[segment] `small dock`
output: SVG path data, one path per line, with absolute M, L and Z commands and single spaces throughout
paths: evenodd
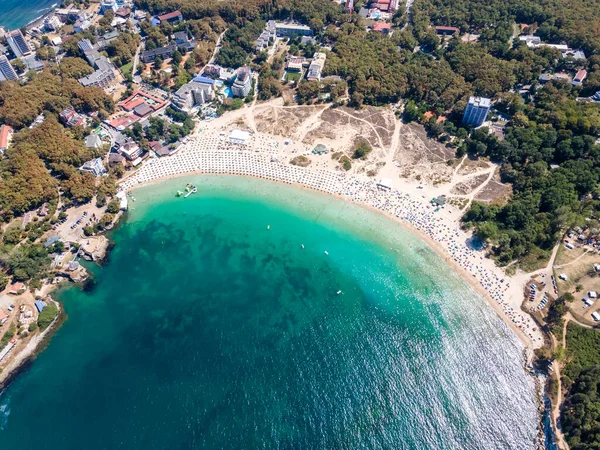
M 186 198 L 192 194 L 197 192 L 198 191 L 197 187 L 193 186 L 185 195 L 184 198 Z

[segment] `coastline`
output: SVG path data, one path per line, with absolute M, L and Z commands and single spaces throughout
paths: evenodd
M 0 374 L 0 391 L 6 388 L 21 372 L 25 370 L 46 347 L 49 343 L 53 335 L 57 331 L 67 318 L 60 302 L 52 300 L 58 308 L 59 313 L 50 325 L 42 332 L 31 338 L 27 344 L 9 363 Z M 50 292 L 55 289 L 51 289 Z
M 440 244 L 428 235 L 412 225 L 411 223 L 398 218 L 386 212 L 368 205 L 351 201 L 343 196 L 324 192 L 301 184 L 274 180 L 266 180 L 262 178 L 249 175 L 227 174 L 216 174 L 197 171 L 183 174 L 172 175 L 150 181 L 146 183 L 136 185 L 128 190 L 132 192 L 139 188 L 155 185 L 165 181 L 190 176 L 199 176 L 203 175 L 207 176 L 224 175 L 234 177 L 244 177 L 263 180 L 274 183 L 281 183 L 290 185 L 300 189 L 304 189 L 316 192 L 322 195 L 328 195 L 344 202 L 355 205 L 382 216 L 398 225 L 422 241 L 430 248 L 475 291 L 480 295 L 484 297 L 486 301 L 499 316 L 508 327 L 515 333 L 524 346 L 526 357 L 526 363 L 530 362 L 533 355 L 534 343 L 524 332 L 511 321 L 506 316 L 501 309 L 490 295 L 473 276 L 454 260 Z
M 411 221 L 370 204 L 364 201 L 357 201 L 351 196 L 332 191 L 330 184 L 325 188 L 315 188 L 306 183 L 296 182 L 290 177 L 285 176 L 280 179 L 272 176 L 257 176 L 250 171 L 240 170 L 209 170 L 195 166 L 190 170 L 185 170 L 169 159 L 182 155 L 180 153 L 172 158 L 155 161 L 150 165 L 164 162 L 176 173 L 169 173 L 169 168 L 151 177 L 140 171 L 136 172 L 121 183 L 121 188 L 127 191 L 133 190 L 138 187 L 184 176 L 199 175 L 218 175 L 243 176 L 288 184 L 312 190 L 335 197 L 341 200 L 358 205 L 369 210 L 383 215 L 421 239 L 479 294 L 484 296 L 487 301 L 502 318 L 504 322 L 517 336 L 527 350 L 529 363 L 533 355 L 533 350 L 541 346 L 543 341 L 540 337 L 535 343 L 503 309 L 493 297 L 477 278 L 475 272 L 470 272 L 463 267 L 443 245 L 427 232 L 415 226 Z M 522 288 L 520 278 L 526 279 L 526 275 L 511 277 L 503 276 L 511 281 L 510 288 L 506 288 L 508 296 L 518 295 L 522 299 Z M 345 176 L 345 174 L 328 173 L 332 176 Z M 308 173 L 311 169 L 297 169 Z M 495 264 L 490 260 L 486 258 L 487 264 Z M 238 156 L 248 154 L 240 152 Z M 247 158 L 254 157 L 251 153 Z M 211 153 L 206 150 L 205 155 Z M 280 169 L 287 166 L 280 165 Z M 527 313 L 528 320 L 532 320 Z M 257 164 L 265 162 L 257 161 Z M 374 185 L 374 181 L 368 181 Z M 465 233 L 465 238 L 469 237 Z M 446 220 L 451 223 L 450 219 Z

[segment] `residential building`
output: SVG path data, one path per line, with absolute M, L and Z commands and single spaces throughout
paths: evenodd
M 581 86 L 584 80 L 587 76 L 587 71 L 583 69 L 582 69 L 577 72 L 577 73 L 571 82 L 573 85 L 577 86 Z
M 55 15 L 54 15 L 47 17 L 44 21 L 44 27 L 47 31 L 54 32 L 58 31 L 63 25 L 59 18 Z
M 531 35 L 521 35 L 523 36 L 519 36 L 519 40 L 524 41 L 528 47 L 536 47 L 541 45 L 541 38 L 537 36 Z
M 257 52 L 261 52 L 266 50 L 270 45 L 272 40 L 274 41 L 277 35 L 276 22 L 272 20 L 268 21 L 264 31 L 260 35 L 256 42 L 256 48 Z
M 436 33 L 437 35 L 451 36 L 457 33 L 460 34 L 460 29 L 456 27 L 446 26 L 437 26 L 435 27 Z
M 79 114 L 72 108 L 68 108 L 64 110 L 59 114 L 60 121 L 66 126 L 71 127 L 85 124 L 84 123 L 84 118 Z
M 197 105 L 202 105 L 215 99 L 215 96 L 212 83 L 199 82 L 195 80 L 185 84 L 173 95 L 172 104 L 176 109 L 188 113 Z M 205 77 L 196 77 L 200 79 Z M 214 84 L 214 80 L 209 80 L 213 82 Z
M 304 58 L 300 57 L 292 57 L 287 61 L 286 66 L 286 70 L 292 72 L 301 72 L 303 67 L 304 62 Z
M 36 55 L 35 54 L 31 54 L 27 56 L 26 56 L 21 59 L 24 64 L 26 65 L 27 69 L 28 70 L 32 70 L 38 72 L 43 70 L 45 66 L 45 64 L 42 60 L 38 59 Z
M 5 150 L 9 147 L 11 138 L 13 133 L 13 128 L 7 125 L 2 125 L 0 128 L 0 154 L 3 154 Z
M 0 81 L 6 81 L 17 80 L 18 76 L 16 72 L 5 55 L 0 55 Z
M 232 87 L 232 92 L 233 96 L 238 97 L 246 97 L 249 93 L 251 89 L 252 77 L 250 67 L 244 66 L 239 69 L 237 76 Z
M 115 13 L 116 16 L 121 18 L 123 19 L 127 19 L 130 17 L 131 13 L 131 9 L 126 7 L 122 7 L 118 9 L 117 10 Z
M 177 48 L 184 48 L 188 52 L 194 49 L 196 45 L 196 43 L 194 39 L 191 40 L 189 39 L 186 31 L 182 31 L 174 33 L 174 38 Z
M 289 23 L 275 23 L 276 31 L 276 35 L 279 37 L 291 37 L 292 35 L 305 36 L 312 36 L 313 33 L 311 28 L 309 26 L 297 24 Z
M 128 139 L 127 141 L 119 145 L 117 151 L 129 161 L 133 161 L 140 157 L 142 150 L 137 143 L 132 140 Z
M 93 50 L 94 47 L 93 46 L 89 39 L 83 39 L 78 42 L 78 48 L 84 53 Z
M 481 126 L 486 119 L 491 107 L 491 101 L 489 98 L 479 97 L 475 97 L 471 96 L 468 103 L 463 116 L 462 123 L 466 125 L 471 125 L 475 127 Z
M 153 21 L 154 24 L 155 19 L 158 23 L 159 24 L 163 22 L 167 22 L 173 24 L 179 22 L 183 20 L 183 16 L 179 10 L 177 10 L 172 12 L 160 15 L 156 17 Z
M 97 50 L 100 50 L 107 46 L 107 45 L 115 39 L 121 34 L 119 31 L 115 30 L 105 34 L 98 39 L 95 46 Z
M 100 137 L 96 134 L 89 134 L 85 139 L 85 144 L 87 148 L 99 149 L 100 148 L 104 145 Z
M 170 57 L 177 47 L 175 44 L 172 44 L 167 46 L 150 50 L 147 50 L 141 53 L 141 59 L 143 63 L 147 64 L 152 62 L 158 57 L 165 59 Z
M 84 87 L 96 87 L 105 88 L 111 85 L 116 79 L 116 75 L 114 65 L 105 57 L 99 54 L 97 50 L 93 49 L 83 50 L 91 45 L 91 43 L 85 39 L 78 42 L 78 46 L 83 52 L 89 64 L 96 69 L 93 73 L 78 80 Z
M 73 26 L 76 33 L 81 33 L 90 28 L 91 24 L 91 22 L 87 19 L 83 18 L 79 18 L 74 24 Z
M 326 59 L 326 53 L 314 53 L 313 60 L 308 68 L 307 78 L 309 81 L 320 80 L 322 75 L 322 71 L 324 67 Z
M 101 158 L 97 158 L 92 160 L 88 161 L 82 166 L 80 168 L 81 171 L 92 173 L 96 177 L 104 175 L 107 172 L 104 166 Z
M 125 158 L 120 154 L 115 152 L 111 152 L 108 156 L 108 160 L 109 164 L 117 164 L 121 163 L 122 165 L 125 161 Z
M 100 4 L 100 13 L 105 15 L 108 10 L 113 10 L 111 11 L 116 12 L 118 8 L 116 0 L 103 0 Z
M 6 35 L 6 39 L 14 55 L 18 58 L 31 54 L 31 50 L 28 45 L 23 35 L 20 30 L 14 30 Z
M 388 23 L 377 22 L 372 25 L 372 30 L 376 32 L 379 32 L 383 34 L 389 34 L 391 30 L 391 25 L 392 24 Z
M 55 15 L 63 22 L 66 22 L 70 20 L 77 20 L 78 16 L 79 16 L 80 10 L 71 6 L 67 8 L 59 8 L 54 11 Z
M 116 75 L 113 69 L 107 70 L 97 70 L 91 74 L 78 80 L 82 86 L 87 87 L 99 87 L 104 89 L 114 83 L 116 79 Z

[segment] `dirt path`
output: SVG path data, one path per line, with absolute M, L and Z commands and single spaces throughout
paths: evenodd
M 586 254 L 591 252 L 590 250 L 586 250 L 585 252 L 575 259 L 567 263 L 560 265 L 555 266 L 556 269 L 560 269 L 561 268 L 566 267 L 577 262 L 580 259 L 586 255 Z
M 347 115 L 349 117 L 367 124 L 373 131 L 376 135 L 379 142 L 379 147 L 383 149 L 384 148 L 385 148 L 383 141 L 379 133 L 374 125 L 370 122 L 364 119 L 360 118 L 357 117 L 345 111 L 338 109 L 337 112 L 341 114 Z
M 300 124 L 299 128 L 294 135 L 294 140 L 297 142 L 303 142 L 306 137 L 312 130 L 317 128 L 321 123 L 321 117 L 324 112 L 326 108 L 323 109 L 306 120 Z

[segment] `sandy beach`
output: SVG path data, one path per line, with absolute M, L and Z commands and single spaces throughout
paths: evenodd
M 145 184 L 190 174 L 222 174 L 248 176 L 296 185 L 319 191 L 362 206 L 385 215 L 421 238 L 434 250 L 478 292 L 486 297 L 490 304 L 528 348 L 539 348 L 543 343 L 542 333 L 530 316 L 520 310 L 523 297 L 522 290 L 526 275 L 510 278 L 480 251 L 471 250 L 468 245 L 469 235 L 460 230 L 457 212 L 433 207 L 428 200 L 434 196 L 436 190 L 423 186 L 412 186 L 415 191 L 409 193 L 404 182 L 401 188 L 385 189 L 379 186 L 377 181 L 364 175 L 346 173 L 332 169 L 326 154 L 318 167 L 305 168 L 289 165 L 277 138 L 255 132 L 245 145 L 229 143 L 225 132 L 212 127 L 192 137 L 176 154 L 169 157 L 151 160 L 121 184 L 121 189 L 128 191 Z M 299 150 L 288 148 L 287 153 L 296 154 Z M 413 192 L 422 192 L 421 198 Z

